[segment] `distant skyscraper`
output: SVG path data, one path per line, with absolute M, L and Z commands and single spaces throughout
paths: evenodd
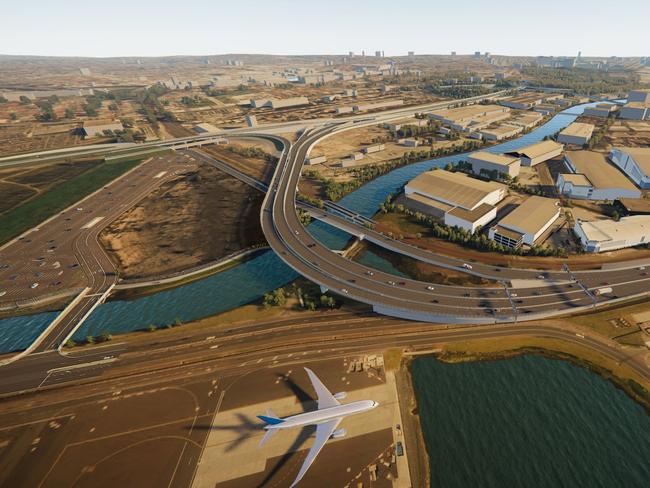
M 381 57 L 381 51 L 375 51 L 375 57 Z

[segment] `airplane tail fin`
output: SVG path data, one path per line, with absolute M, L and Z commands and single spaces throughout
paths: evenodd
M 281 423 L 285 421 L 281 419 L 276 416 L 271 409 L 267 409 L 266 415 L 258 415 L 257 418 L 261 420 L 267 424 L 268 425 L 276 425 Z
M 263 446 L 277 431 L 276 429 L 270 429 L 265 432 L 265 434 L 259 443 L 257 447 L 259 448 Z

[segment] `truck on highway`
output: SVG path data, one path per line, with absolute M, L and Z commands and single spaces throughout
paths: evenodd
M 611 292 L 613 291 L 612 287 L 602 287 L 594 290 L 594 295 L 599 296 L 605 294 L 613 293 Z

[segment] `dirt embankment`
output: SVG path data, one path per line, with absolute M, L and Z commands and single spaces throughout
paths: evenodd
M 201 164 L 196 172 L 190 172 L 166 183 L 110 225 L 100 236 L 101 241 L 119 267 L 121 276 L 129 278 L 152 277 L 189 268 L 213 261 L 252 245 L 265 242 L 259 223 L 259 214 L 263 195 L 245 184 L 207 164 Z

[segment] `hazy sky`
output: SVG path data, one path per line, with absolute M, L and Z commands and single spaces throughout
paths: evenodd
M 258 0 L 190 0 L 113 0 L 100 2 L 73 0 L 1 0 L 0 54 L 88 56 L 139 56 L 223 54 L 227 53 L 326 54 L 382 50 L 388 55 L 404 55 L 409 49 L 424 54 L 484 51 L 501 54 L 524 55 L 575 55 L 580 49 L 585 56 L 650 56 L 650 0 L 539 0 L 535 1 L 519 0 L 409 0 L 324 0 L 320 1 Z

